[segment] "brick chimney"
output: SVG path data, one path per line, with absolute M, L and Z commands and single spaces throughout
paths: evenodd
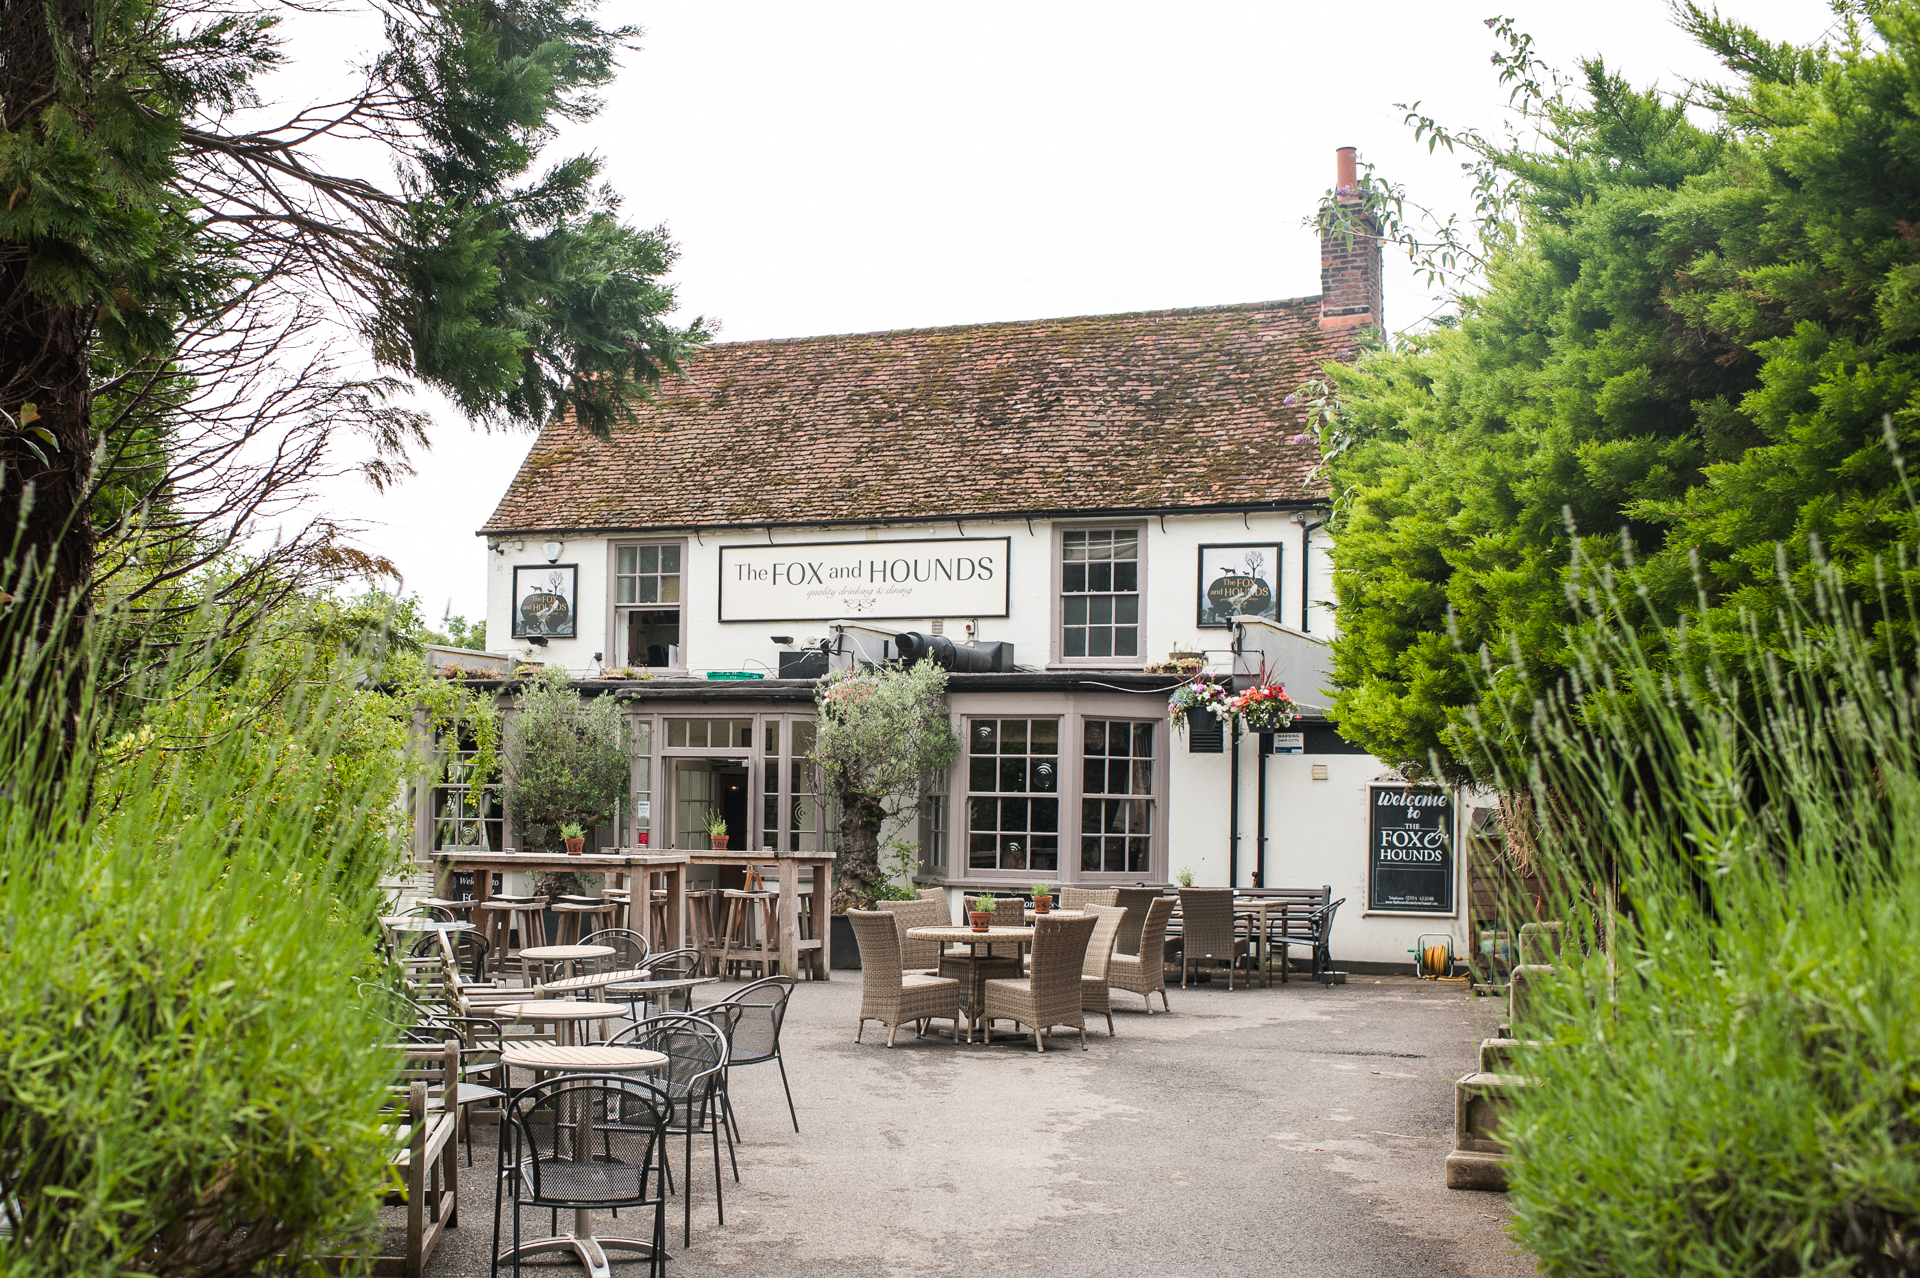
M 1363 203 L 1358 194 L 1355 147 L 1337 148 L 1336 196 L 1341 207 L 1355 215 L 1353 230 L 1323 229 L 1321 246 L 1322 294 L 1321 328 L 1330 330 L 1367 324 L 1384 333 L 1384 310 L 1382 252 L 1378 229 L 1371 217 L 1361 213 Z

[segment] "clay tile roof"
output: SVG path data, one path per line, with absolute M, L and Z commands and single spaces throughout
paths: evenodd
M 1319 330 L 1319 298 L 1253 304 L 712 345 L 605 442 L 564 418 L 545 428 L 483 532 L 600 531 L 1205 507 L 1305 502 L 1324 496 L 1315 445 L 1299 437 L 1305 411 L 1282 402 L 1336 353 Z

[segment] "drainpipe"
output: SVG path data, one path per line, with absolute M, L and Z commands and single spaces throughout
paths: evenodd
M 1263 733 L 1257 737 L 1257 858 L 1253 886 L 1263 889 L 1267 855 L 1267 790 L 1266 779 L 1267 757 L 1270 752 L 1271 734 Z
M 1240 812 L 1239 752 L 1240 735 L 1239 722 L 1236 716 L 1231 725 L 1230 809 L 1229 888 L 1237 887 L 1237 853 L 1240 834 L 1239 830 Z
M 1311 532 L 1326 525 L 1323 521 L 1302 524 L 1302 582 L 1301 623 L 1300 630 L 1304 633 L 1310 632 L 1311 579 Z

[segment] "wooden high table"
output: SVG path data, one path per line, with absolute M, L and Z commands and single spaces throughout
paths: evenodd
M 634 929 L 647 937 L 650 948 L 657 952 L 686 946 L 686 869 L 690 854 L 668 850 L 635 848 L 579 855 L 449 849 L 429 855 L 434 868 L 436 897 L 449 894 L 453 872 L 474 872 L 475 909 L 491 897 L 491 872 L 570 871 L 576 873 L 605 873 L 638 881 L 629 917 Z M 668 892 L 666 935 L 653 936 L 652 913 L 648 907 L 651 875 L 662 874 Z
M 815 980 L 830 980 L 827 940 L 832 902 L 832 867 L 836 858 L 833 853 L 811 852 L 781 852 L 766 849 L 755 851 L 695 851 L 683 853 L 695 865 L 734 866 L 743 870 L 749 865 L 777 867 L 779 878 L 776 920 L 781 971 L 798 980 L 802 953 L 806 953 L 808 975 Z M 799 870 L 812 868 L 813 918 L 816 936 L 802 939 L 799 934 Z

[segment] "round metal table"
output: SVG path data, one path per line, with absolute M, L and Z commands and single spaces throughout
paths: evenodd
M 680 990 L 689 990 L 688 1003 L 691 1011 L 691 989 L 696 986 L 717 982 L 719 976 L 689 976 L 681 977 L 618 982 L 607 987 L 607 995 L 635 995 L 629 1006 L 644 1002 L 651 1006 L 665 1007 L 669 1004 L 672 994 Z M 646 994 L 658 992 L 663 996 L 658 1003 L 646 998 Z
M 969 959 L 969 1042 L 977 1026 L 984 1002 L 984 982 L 988 979 L 986 963 L 991 956 L 982 953 L 981 947 L 999 943 L 1016 942 L 1023 946 L 1033 940 L 1036 930 L 1032 927 L 991 926 L 984 931 L 976 931 L 971 926 L 927 925 L 907 929 L 905 935 L 912 938 L 967 944 L 971 947 Z
M 669 1058 L 660 1052 L 637 1048 L 556 1046 L 547 1044 L 506 1044 L 501 1051 L 501 1060 L 508 1066 L 550 1073 L 625 1073 L 650 1071 L 668 1064 Z M 576 1209 L 572 1231 L 509 1248 L 499 1259 L 507 1262 L 554 1251 L 572 1252 L 594 1278 L 611 1278 L 607 1250 L 652 1254 L 652 1240 L 596 1236 L 592 1230 L 590 1209 Z M 593 1153 L 591 1106 L 579 1106 L 580 1139 L 575 1144 L 577 1159 L 591 1162 Z M 564 1006 L 602 1006 L 606 1005 L 560 1004 Z
M 517 957 L 521 960 L 523 979 L 530 985 L 541 983 L 535 980 L 533 969 L 536 965 L 541 968 L 543 976 L 548 965 L 566 968 L 569 976 L 577 974 L 577 964 L 586 960 L 611 956 L 616 952 L 610 945 L 554 945 L 526 948 L 519 951 Z
M 497 1016 L 530 1023 L 556 1025 L 563 1040 L 575 1038 L 577 1025 L 587 1022 L 627 1018 L 628 1010 L 620 1004 L 558 1000 L 532 1000 L 523 1002 L 502 1004 L 493 1010 Z M 570 1041 L 563 1041 L 560 1045 L 564 1047 L 574 1046 Z

